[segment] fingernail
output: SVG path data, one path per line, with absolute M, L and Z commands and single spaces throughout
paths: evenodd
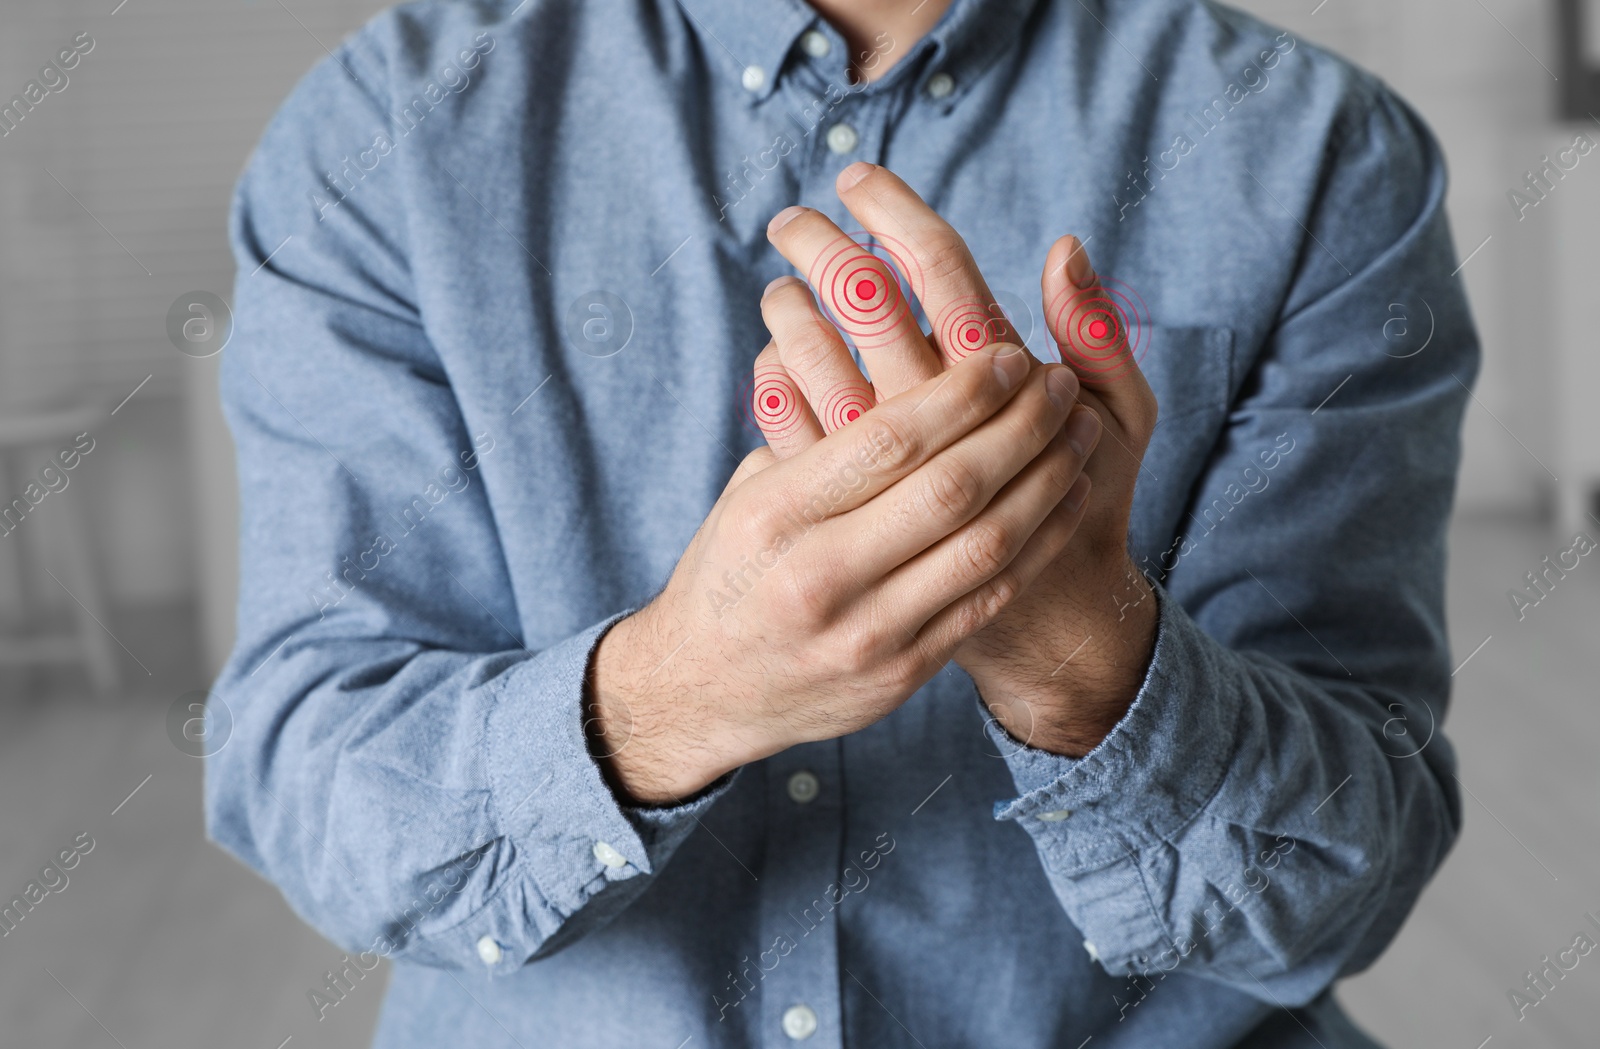
M 786 208 L 779 212 L 769 223 L 768 232 L 769 236 L 773 235 L 790 222 L 808 210 L 804 206 L 795 205 Z
M 1074 252 L 1070 257 L 1067 264 L 1069 277 L 1075 286 L 1081 289 L 1090 287 L 1096 278 L 1085 248 L 1080 241 Z
M 1068 443 L 1080 458 L 1086 457 L 1095 444 L 1101 429 L 1101 423 L 1097 414 L 1091 410 L 1086 409 L 1075 413 L 1070 419 L 1066 428 Z
M 1046 380 L 1046 393 L 1058 411 L 1066 412 L 1075 400 L 1079 389 L 1079 380 L 1070 368 L 1059 367 L 1051 369 L 1051 373 Z
M 857 161 L 844 168 L 837 181 L 838 189 L 852 189 L 874 171 L 875 165 L 862 161 Z
M 1002 346 L 996 352 L 993 358 L 993 371 L 996 382 L 1004 390 L 1010 390 L 1016 387 L 1029 372 L 1028 354 L 1022 348 L 1014 346 Z
M 762 294 L 762 299 L 771 294 L 775 290 L 790 283 L 800 283 L 799 278 L 792 275 L 785 275 L 774 279 L 766 286 Z
M 1080 474 L 1063 498 L 1063 502 L 1072 513 L 1076 513 L 1081 510 L 1087 498 L 1090 487 L 1088 475 Z

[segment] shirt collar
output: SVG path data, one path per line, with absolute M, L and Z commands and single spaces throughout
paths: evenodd
M 677 0 L 704 41 L 705 48 L 714 66 L 745 86 L 748 97 L 753 101 L 766 98 L 773 91 L 785 60 L 802 32 L 821 18 L 804 0 Z M 753 89 L 743 79 L 751 69 L 759 70 L 762 77 L 761 85 Z
M 803 0 L 676 0 L 701 35 L 714 66 L 743 86 L 752 104 L 771 95 L 801 33 L 822 21 L 821 16 Z M 934 52 L 934 61 L 922 64 L 919 79 L 941 71 L 954 79 L 954 89 L 941 100 L 945 109 L 954 104 L 1015 38 L 1024 21 L 1041 0 L 954 0 L 942 18 L 915 49 Z M 912 55 L 903 56 L 882 82 L 898 81 L 902 65 L 914 65 Z M 745 78 L 752 67 L 760 71 L 760 86 L 752 90 Z

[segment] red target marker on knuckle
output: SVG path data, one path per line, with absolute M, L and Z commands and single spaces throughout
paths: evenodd
M 805 406 L 799 390 L 786 371 L 779 369 L 760 369 L 754 375 L 750 398 L 746 401 L 750 418 L 763 435 L 770 440 L 784 438 L 796 432 L 803 423 Z
M 1131 367 L 1137 367 L 1148 345 L 1148 327 L 1143 300 L 1126 284 L 1102 277 L 1096 286 L 1088 289 L 1068 289 L 1056 297 L 1049 308 L 1050 329 L 1057 342 L 1061 362 L 1073 367 L 1085 384 L 1102 385 L 1118 380 Z
M 915 278 L 920 273 L 912 259 L 894 239 L 866 231 L 840 236 L 819 254 L 808 276 L 824 315 L 856 349 L 873 348 L 903 337 L 908 328 L 919 331 L 912 297 Z
M 995 303 L 985 304 L 981 299 L 971 298 L 957 301 L 945 307 L 933 327 L 933 334 L 937 348 L 946 361 L 952 364 L 984 347 L 1008 339 L 1011 328 L 1003 310 Z
M 824 399 L 819 418 L 826 432 L 831 433 L 848 425 L 872 409 L 875 404 L 874 392 L 865 382 L 857 383 L 850 382 L 842 385 L 834 390 Z

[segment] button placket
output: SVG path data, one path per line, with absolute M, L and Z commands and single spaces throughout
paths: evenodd
M 841 120 L 830 127 L 826 135 L 826 140 L 828 147 L 833 154 L 842 156 L 851 153 L 859 143 L 860 136 L 852 125 Z
M 786 132 L 796 145 L 795 170 L 801 181 L 800 201 L 828 213 L 837 201 L 833 181 L 843 168 L 858 160 L 881 164 L 880 152 L 885 138 L 884 128 L 895 93 L 864 92 L 846 82 L 843 69 L 823 69 L 824 62 L 798 62 L 779 82 L 776 89 L 782 94 L 787 126 Z
M 815 800 L 820 790 L 820 784 L 816 776 L 808 770 L 801 770 L 792 774 L 787 781 L 787 791 L 790 798 L 796 803 L 805 804 Z
M 804 1041 L 808 1049 L 842 1045 L 838 936 L 839 912 L 828 891 L 839 883 L 842 860 L 841 747 L 838 739 L 799 746 L 767 761 L 765 773 L 766 831 L 760 893 L 760 924 L 750 956 L 750 978 L 759 983 L 761 1041 L 763 1045 Z
M 797 1004 L 785 1010 L 781 1023 L 784 1032 L 791 1040 L 806 1040 L 816 1031 L 818 1024 L 816 1013 L 806 1004 Z

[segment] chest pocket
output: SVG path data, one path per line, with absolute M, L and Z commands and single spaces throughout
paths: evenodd
M 1138 361 L 1156 396 L 1159 407 L 1158 424 L 1150 442 L 1136 488 L 1131 539 L 1135 552 L 1167 547 L 1178 519 L 1218 442 L 1234 387 L 1235 350 L 1233 330 L 1225 327 L 1176 327 L 1153 325 L 1149 327 L 1150 345 Z

